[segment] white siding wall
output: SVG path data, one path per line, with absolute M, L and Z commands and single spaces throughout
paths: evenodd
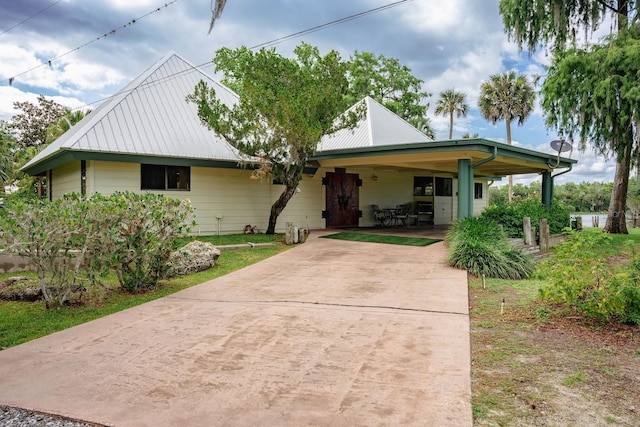
M 482 199 L 474 199 L 473 206 L 473 216 L 479 216 L 482 212 L 488 205 L 488 187 L 486 181 L 474 181 L 482 184 Z
M 59 198 L 66 193 L 70 193 L 75 192 L 80 193 L 81 189 L 80 170 L 80 161 L 74 161 L 57 168 L 52 171 L 52 187 L 51 185 L 53 199 Z
M 360 220 L 360 226 L 372 226 L 376 224 L 374 219 L 371 205 L 375 204 L 382 208 L 390 208 L 400 204 L 412 202 L 413 198 L 413 174 L 407 173 L 377 171 L 352 169 L 346 171 L 350 173 L 358 173 L 363 182 L 359 195 L 360 208 L 363 212 L 363 216 Z M 374 174 L 377 179 L 373 179 Z
M 110 194 L 116 191 L 128 191 L 140 193 L 140 165 L 133 163 L 123 163 L 99 161 L 92 161 L 87 163 L 87 194 L 90 195 L 94 193 Z
M 247 224 L 254 225 L 263 231 L 267 228 L 271 205 L 279 196 L 283 187 L 279 185 L 272 185 L 270 179 L 258 180 L 250 179 L 251 170 L 191 167 L 191 191 L 154 191 L 156 193 L 183 200 L 188 199 L 194 205 L 197 225 L 193 232 L 197 234 L 225 234 L 242 232 Z M 291 221 L 297 226 L 316 228 L 324 228 L 324 221 L 320 218 L 323 207 L 321 181 L 321 176 L 317 174 L 313 177 L 306 174 L 300 186 L 300 192 L 295 195 L 278 219 L 277 232 L 284 231 L 286 222 Z M 135 163 L 122 163 L 93 161 L 88 164 L 88 192 L 107 194 L 117 191 L 129 191 L 137 193 L 144 193 L 140 189 L 140 165 Z
M 292 222 L 294 226 L 315 229 L 320 229 L 325 227 L 325 221 L 321 216 L 324 209 L 324 198 L 325 193 L 322 184 L 323 172 L 319 170 L 313 176 L 309 174 L 303 175 L 302 181 L 298 187 L 300 191 L 295 193 L 278 219 L 276 226 L 276 231 L 280 232 L 284 232 L 287 222 Z M 266 208 L 267 216 L 264 225 L 261 230 L 266 229 L 268 222 L 268 216 L 271 206 L 280 196 L 285 187 L 282 185 L 271 185 L 271 198 L 269 206 Z
M 198 226 L 192 231 L 203 234 L 225 234 L 242 232 L 246 224 L 254 225 L 264 231 L 267 227 L 271 205 L 280 195 L 284 187 L 280 185 L 273 185 L 269 179 L 251 180 L 249 170 L 191 167 L 191 191 L 157 191 L 157 193 L 183 200 L 190 200 L 195 209 Z M 371 205 L 377 203 L 382 209 L 413 201 L 413 173 L 388 171 L 373 171 L 369 169 L 347 169 L 348 173 L 358 174 L 363 183 L 359 193 L 360 209 L 364 213 L 358 224 L 365 226 L 375 225 Z M 325 209 L 325 188 L 322 184 L 322 177 L 334 169 L 320 169 L 313 175 L 305 174 L 299 187 L 300 191 L 296 193 L 278 219 L 276 231 L 283 232 L 287 222 L 293 222 L 295 226 L 319 229 L 326 227 L 320 213 Z M 97 161 L 87 161 L 87 191 L 89 195 L 95 193 L 109 194 L 118 191 L 140 192 L 140 164 Z M 53 195 L 55 199 L 68 192 L 80 192 L 80 161 L 53 170 Z M 457 196 L 451 197 L 434 197 L 435 224 L 448 224 L 457 217 Z M 488 192 L 487 185 L 483 181 L 483 199 L 474 201 L 474 215 L 479 214 L 487 205 Z M 457 190 L 457 180 L 453 180 L 454 195 Z

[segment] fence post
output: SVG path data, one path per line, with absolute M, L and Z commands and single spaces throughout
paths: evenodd
M 549 228 L 546 217 L 539 220 L 539 235 L 540 243 L 539 241 L 540 248 L 540 252 L 545 252 L 549 250 Z
M 523 220 L 524 243 L 526 245 L 531 245 L 533 244 L 532 240 L 531 225 L 531 218 L 529 217 L 524 217 Z
M 295 243 L 294 236 L 294 229 L 293 222 L 286 222 L 285 241 L 286 245 L 291 245 Z

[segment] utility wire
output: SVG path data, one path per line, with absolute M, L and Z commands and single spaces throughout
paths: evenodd
M 398 6 L 411 0 L 402 0 L 391 3 L 375 8 L 332 21 L 316 26 L 282 37 L 250 47 L 249 49 L 256 49 L 264 47 L 269 47 L 297 37 L 315 32 L 331 26 L 350 21 L 364 16 L 370 14 Z
M 15 78 L 42 67 L 46 65 L 52 66 L 52 62 L 91 44 L 108 36 L 116 33 L 116 31 L 120 30 L 132 25 L 154 13 L 158 12 L 162 9 L 164 9 L 180 0 L 173 0 L 137 18 L 135 18 L 125 24 L 79 46 L 55 57 L 48 60 L 44 63 L 38 65 L 20 73 L 8 79 L 9 85 L 12 85 Z
M 327 27 L 350 21 L 364 16 L 370 14 L 382 11 L 402 4 L 413 0 L 400 0 L 386 5 L 355 14 L 319 25 L 285 36 L 252 46 L 248 49 L 253 50 L 264 47 L 270 47 L 296 37 L 318 31 Z M 136 87 L 135 89 L 143 88 L 153 86 L 162 82 L 176 77 L 185 73 L 194 71 L 203 72 L 199 69 L 214 65 L 209 61 L 199 65 L 193 66 L 192 69 L 184 70 L 165 76 L 153 81 L 148 82 Z M 88 107 L 108 100 L 122 93 L 119 91 L 118 93 L 98 100 L 93 101 L 75 109 L 76 110 Z
M 62 1 L 63 0 L 58 0 L 44 8 L 20 22 L 0 32 L 0 36 L 23 24 L 39 15 L 54 6 Z

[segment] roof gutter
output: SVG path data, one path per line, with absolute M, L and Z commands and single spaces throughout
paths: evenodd
M 494 145 L 493 150 L 493 154 L 487 158 L 478 161 L 478 162 L 471 164 L 471 168 L 475 168 L 491 161 L 495 159 L 497 156 L 498 147 Z

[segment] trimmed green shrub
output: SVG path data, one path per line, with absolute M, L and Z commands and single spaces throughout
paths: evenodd
M 509 279 L 522 279 L 530 276 L 534 269 L 534 263 L 530 256 L 516 248 L 512 247 L 505 232 L 496 222 L 476 217 L 470 217 L 458 221 L 454 223 L 447 234 L 446 240 L 449 249 L 448 261 L 451 266 L 466 270 L 473 275 Z
M 71 194 L 51 202 L 16 198 L 6 207 L 4 216 L 0 217 L 2 232 L 0 236 L 8 252 L 28 257 L 33 261 L 39 280 L 46 307 L 60 306 L 79 300 L 85 290 L 94 285 L 109 271 L 99 264 L 100 254 L 100 240 L 103 235 L 102 213 L 92 207 L 92 203 L 81 200 L 77 194 Z
M 64 305 L 78 299 L 87 288 L 98 283 L 99 279 L 114 269 L 122 288 L 131 292 L 144 288 L 153 287 L 166 271 L 174 240 L 185 235 L 189 230 L 188 219 L 192 212 L 190 204 L 158 195 L 148 194 L 140 195 L 127 192 L 105 196 L 96 194 L 89 198 L 83 198 L 76 194 L 69 194 L 53 201 L 27 201 L 16 199 L 6 206 L 5 212 L 0 216 L 0 244 L 5 246 L 7 252 L 29 257 L 35 265 L 47 308 Z
M 99 196 L 105 211 L 105 218 L 108 222 L 112 233 L 108 242 L 109 262 L 115 270 L 120 284 L 125 290 L 132 292 L 155 286 L 168 270 L 168 261 L 176 240 L 188 233 L 191 225 L 187 221 L 193 210 L 189 203 L 149 193 L 142 195 L 127 192 L 123 193 L 118 192 L 108 196 Z
M 481 217 L 490 220 L 494 221 L 502 226 L 509 237 L 523 237 L 523 217 L 530 217 L 532 225 L 537 227 L 540 218 L 546 218 L 551 234 L 563 232 L 565 228 L 570 227 L 570 219 L 569 210 L 557 203 L 553 203 L 551 207 L 544 206 L 538 199 L 515 200 L 512 204 L 498 204 L 490 206 L 482 212 Z
M 634 246 L 630 244 L 631 261 L 627 263 L 612 262 L 601 249 L 611 244 L 612 237 L 598 229 L 584 229 L 581 233 L 571 232 L 567 242 L 557 246 L 551 258 L 540 265 L 541 276 L 550 282 L 540 290 L 541 299 L 563 306 L 567 312 L 581 315 L 601 321 L 617 320 L 623 323 L 640 324 L 640 259 Z

